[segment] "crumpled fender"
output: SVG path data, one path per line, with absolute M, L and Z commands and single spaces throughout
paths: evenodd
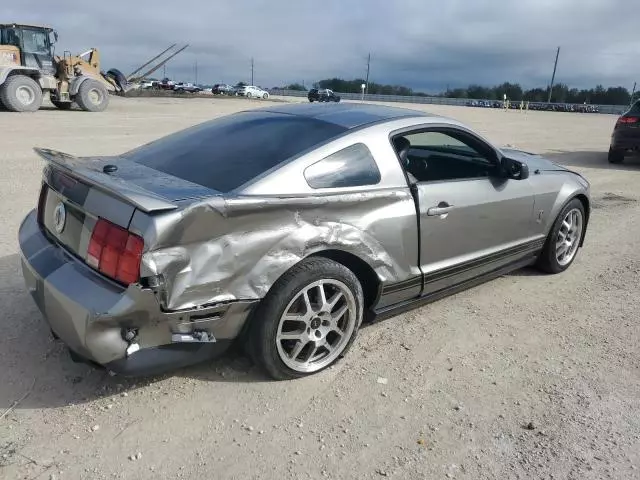
M 408 232 L 417 241 L 415 206 L 410 192 L 403 190 L 295 199 L 246 198 L 195 204 L 181 212 L 178 222 L 169 222 L 166 232 L 157 232 L 156 245 L 143 256 L 143 270 L 163 277 L 163 302 L 166 309 L 173 310 L 188 308 L 235 300 L 263 298 L 281 275 L 305 257 L 329 249 L 352 253 L 369 264 L 381 280 L 387 282 L 401 281 L 411 275 L 402 241 L 398 237 Z M 384 232 L 401 251 L 393 254 L 369 232 Z M 394 233 L 386 226 L 390 221 L 397 226 Z M 407 248 L 413 252 L 413 242 L 408 242 Z

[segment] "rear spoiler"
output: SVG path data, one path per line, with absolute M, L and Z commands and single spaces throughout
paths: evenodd
M 62 152 L 48 149 L 34 148 L 35 152 L 46 161 L 67 172 L 80 180 L 90 183 L 91 187 L 101 190 L 110 195 L 124 200 L 147 213 L 173 210 L 179 208 L 176 204 L 151 192 L 131 183 L 89 167 L 82 159 Z

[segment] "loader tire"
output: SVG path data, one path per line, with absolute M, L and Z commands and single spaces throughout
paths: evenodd
M 7 78 L 5 82 L 0 87 L 0 101 L 9 111 L 18 112 L 36 112 L 41 106 L 43 97 L 41 88 L 39 84 L 31 78 L 23 75 L 14 75 Z
M 103 111 L 107 108 L 109 101 L 109 94 L 105 86 L 94 80 L 85 80 L 80 86 L 74 100 L 82 110 L 92 112 L 99 112 Z
M 107 71 L 106 76 L 112 79 L 121 90 L 122 92 L 126 91 L 128 83 L 126 77 L 122 72 L 117 69 L 111 69 Z

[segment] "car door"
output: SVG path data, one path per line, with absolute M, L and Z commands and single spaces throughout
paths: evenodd
M 467 281 L 520 260 L 540 247 L 542 239 L 535 236 L 533 224 L 534 193 L 529 181 L 505 178 L 498 166 L 498 155 L 491 146 L 466 130 L 449 127 L 407 132 L 402 135 L 411 143 L 405 168 L 416 181 L 413 187 L 417 200 L 420 226 L 420 265 L 425 279 L 423 294 L 429 294 Z

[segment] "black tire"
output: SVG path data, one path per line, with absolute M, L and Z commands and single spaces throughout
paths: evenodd
M 623 162 L 624 160 L 624 152 L 625 151 L 611 148 L 610 147 L 608 155 L 608 159 L 609 163 L 615 164 L 619 164 Z
M 310 98 L 308 99 L 310 103 L 313 103 L 314 101 L 314 99 L 312 98 Z
M 107 71 L 107 76 L 110 77 L 123 92 L 125 91 L 128 85 L 128 82 L 125 75 L 117 69 L 111 69 Z
M 56 100 L 52 99 L 50 99 L 51 103 L 57 108 L 61 110 L 70 110 L 72 106 L 72 102 L 60 102 Z
M 31 78 L 24 75 L 13 75 L 8 77 L 0 87 L 0 101 L 9 111 L 18 112 L 35 112 L 41 108 L 43 97 L 42 90 L 39 84 Z
M 109 94 L 105 86 L 97 81 L 88 79 L 84 81 L 80 86 L 74 100 L 82 110 L 92 112 L 99 112 L 103 111 L 107 108 L 109 101 Z
M 266 93 L 264 94 L 263 94 L 262 98 L 265 99 L 269 98 L 268 97 L 268 94 Z
M 542 252 L 537 260 L 536 267 L 545 273 L 554 274 L 560 273 L 568 269 L 578 256 L 579 246 L 577 248 L 575 253 L 568 263 L 563 265 L 558 261 L 556 253 L 556 240 L 559 236 L 563 221 L 567 215 L 571 210 L 576 209 L 580 211 L 582 218 L 582 223 L 579 241 L 582 239 L 586 228 L 586 217 L 584 207 L 581 201 L 577 199 L 573 199 L 564 206 L 555 220 L 553 225 L 547 238 Z
M 354 273 L 343 265 L 331 260 L 320 257 L 306 258 L 286 272 L 272 287 L 266 296 L 260 303 L 252 315 L 245 349 L 256 364 L 263 368 L 266 373 L 276 380 L 285 380 L 299 378 L 317 373 L 334 364 L 345 356 L 355 340 L 362 320 L 363 310 L 363 294 L 361 285 Z M 276 337 L 280 321 L 285 309 L 304 287 L 318 280 L 336 280 L 347 286 L 353 295 L 357 310 L 354 328 L 351 336 L 341 352 L 332 362 L 313 372 L 303 372 L 295 370 L 286 365 L 280 357 L 277 346 Z

